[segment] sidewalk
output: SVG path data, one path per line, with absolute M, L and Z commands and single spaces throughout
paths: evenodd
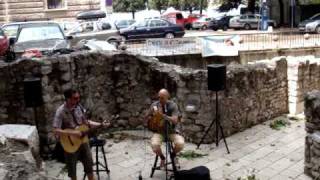
M 205 145 L 201 145 L 199 150 L 196 149 L 196 145 L 187 143 L 184 151 L 189 150 L 193 150 L 200 154 L 209 154 L 201 158 L 197 158 L 192 160 L 187 160 L 181 157 L 179 159 L 181 169 L 189 169 L 193 167 L 202 165 L 207 166 L 210 170 L 211 178 L 215 180 L 230 179 L 247 178 L 250 174 L 254 174 L 257 179 L 265 180 L 270 179 L 274 180 L 278 179 L 284 180 L 288 179 L 305 180 L 310 180 L 312 179 L 303 174 L 304 162 L 304 138 L 305 140 L 304 120 L 298 120 L 296 121 L 290 121 L 291 125 L 281 128 L 281 130 L 275 130 L 269 127 L 270 121 L 239 133 L 227 138 L 227 142 L 231 152 L 229 155 L 222 140 L 216 149 L 215 144 Z M 143 141 L 143 137 L 149 137 L 151 134 L 147 131 L 124 131 L 122 136 L 124 140 L 115 143 L 116 139 L 109 139 L 105 147 L 108 165 L 111 172 L 109 177 L 103 172 L 100 179 L 121 180 L 125 180 L 138 179 L 139 171 L 142 171 L 143 179 L 149 179 L 152 165 L 155 157 L 150 148 L 147 140 Z M 49 176 L 61 179 L 68 179 L 65 171 L 60 170 L 65 165 L 51 161 L 47 161 L 46 166 Z M 152 180 L 165 180 L 165 173 L 160 171 L 156 171 Z M 82 179 L 83 173 L 81 163 L 78 163 L 78 178 Z

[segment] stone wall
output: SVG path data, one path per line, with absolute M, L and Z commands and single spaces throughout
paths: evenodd
M 206 69 L 208 64 L 215 64 L 220 63 L 228 65 L 233 64 L 249 64 L 247 63 L 258 61 L 262 59 L 271 59 L 279 57 L 291 56 L 296 57 L 297 61 L 304 56 L 308 56 L 311 54 L 316 57 L 320 58 L 320 47 L 310 47 L 308 48 L 281 49 L 275 50 L 261 50 L 239 51 L 239 56 L 220 56 L 202 57 L 201 54 L 193 54 L 179 55 L 161 56 L 157 57 L 160 61 L 165 63 L 174 64 L 189 68 L 202 69 Z
M 289 98 L 289 110 L 291 114 L 298 114 L 303 112 L 304 108 L 304 97 L 306 93 L 320 88 L 320 59 L 313 56 L 308 56 L 304 57 L 287 57 L 288 63 L 288 76 Z
M 319 170 L 320 166 L 320 116 L 320 91 L 313 91 L 305 95 L 305 105 L 306 127 L 306 132 L 307 130 L 305 145 L 305 157 L 304 170 L 306 174 L 310 176 L 314 179 L 318 179 L 320 178 L 320 174 Z
M 179 106 L 183 116 L 183 132 L 188 140 L 198 142 L 205 129 L 212 121 L 215 111 L 215 97 L 213 92 L 207 90 L 207 70 L 196 70 L 175 65 L 163 63 L 154 58 L 136 56 L 119 52 L 112 54 L 106 52 L 102 53 L 87 53 L 83 52 L 70 55 L 48 57 L 38 61 L 32 60 L 25 60 L 3 65 L 0 70 L 0 123 L 21 123 L 34 124 L 34 120 L 32 108 L 26 108 L 23 99 L 23 79 L 29 76 L 35 76 L 41 78 L 42 84 L 44 105 L 37 108 L 37 117 L 40 126 L 39 131 L 42 138 L 50 132 L 52 120 L 56 109 L 63 101 L 63 90 L 72 87 L 78 88 L 82 95 L 82 104 L 92 110 L 94 119 L 114 119 L 113 128 L 129 129 L 134 128 L 142 128 L 142 121 L 146 111 L 150 104 L 157 97 L 157 93 L 160 88 L 167 88 Z M 249 65 L 231 65 L 227 67 L 227 79 L 226 90 L 219 92 L 219 105 L 222 124 L 226 135 L 232 134 L 288 112 L 287 64 L 285 59 L 270 61 L 266 63 L 260 63 Z M 214 131 L 213 127 L 205 141 L 212 142 Z

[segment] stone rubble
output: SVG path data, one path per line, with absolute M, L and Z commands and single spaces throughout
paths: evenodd
M 305 114 L 306 118 L 305 129 L 307 133 L 306 135 L 305 142 L 305 155 L 304 172 L 308 175 L 312 177 L 314 179 L 319 179 L 320 177 L 320 170 L 319 172 L 320 164 L 320 110 L 320 91 L 316 90 L 314 90 L 306 95 L 305 98 Z

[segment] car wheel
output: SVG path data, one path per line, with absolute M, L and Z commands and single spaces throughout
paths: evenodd
M 215 28 L 212 28 L 213 31 L 217 31 L 219 29 Z
M 245 24 L 244 27 L 245 30 L 250 30 L 251 28 L 249 24 Z
M 165 38 L 170 39 L 174 38 L 174 34 L 172 33 L 167 33 L 166 35 L 165 33 Z
M 206 24 L 205 26 L 204 24 L 201 28 L 202 30 L 206 30 L 207 28 Z
M 186 24 L 185 27 L 188 31 L 189 30 L 191 29 L 191 24 Z
M 222 29 L 224 30 L 222 31 L 227 31 L 228 30 L 228 26 L 226 25 L 224 25 Z
M 319 26 L 317 27 L 316 28 L 316 33 L 320 34 L 320 26 Z

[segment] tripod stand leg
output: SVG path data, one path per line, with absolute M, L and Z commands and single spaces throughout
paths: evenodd
M 214 123 L 214 120 L 213 120 L 210 125 L 208 129 L 207 129 L 205 133 L 202 137 L 200 142 L 197 144 L 197 145 L 198 150 L 201 144 L 202 144 L 204 139 L 207 135 L 209 131 L 212 127 Z
M 227 150 L 228 154 L 230 154 L 230 152 L 225 138 L 222 126 L 221 125 L 219 120 L 218 122 L 221 133 L 223 139 Z

